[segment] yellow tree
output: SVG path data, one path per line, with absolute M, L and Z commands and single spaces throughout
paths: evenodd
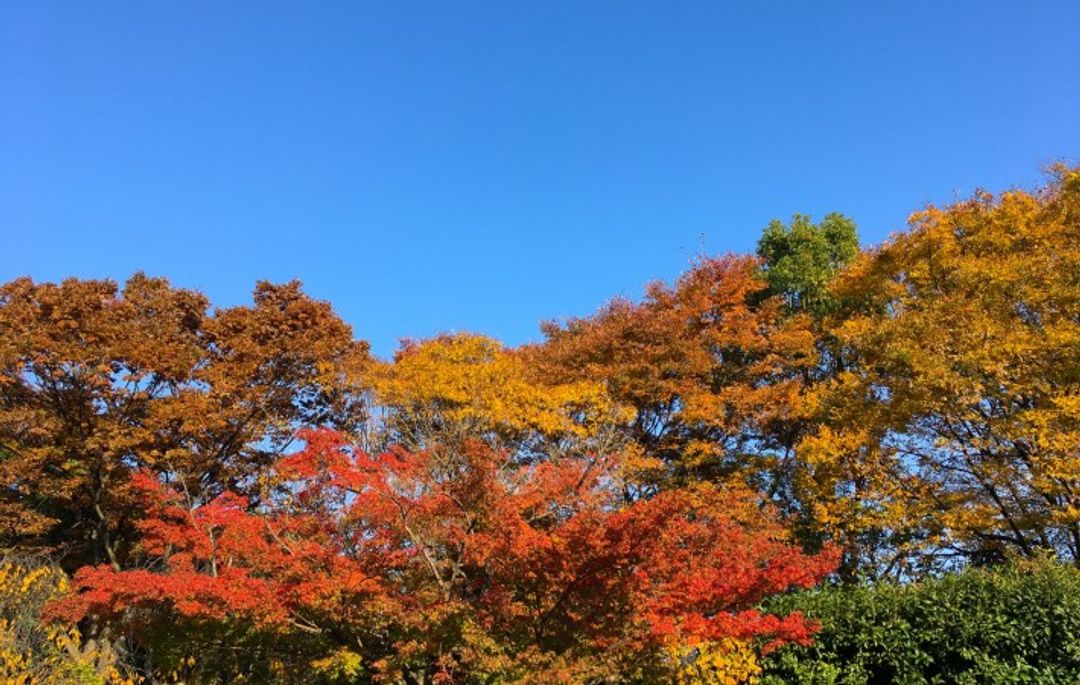
M 497 449 L 507 449 L 524 454 L 535 452 L 552 456 L 571 451 L 612 452 L 617 446 L 609 428 L 622 411 L 608 396 L 600 384 L 584 380 L 565 382 L 548 380 L 518 352 L 506 348 L 492 338 L 471 334 L 446 334 L 427 340 L 406 342 L 390 363 L 374 363 L 369 375 L 375 403 L 384 413 L 381 425 L 375 424 L 384 444 L 394 443 L 415 451 L 441 446 L 458 448 L 470 440 L 482 440 Z
M 854 546 L 892 536 L 885 556 L 869 560 L 897 572 L 913 569 L 907 562 L 954 556 L 992 561 L 1010 548 L 1028 556 L 1045 547 L 1074 560 L 1080 559 L 1080 170 L 1057 167 L 1048 185 L 1035 192 L 977 193 L 971 199 L 943 207 L 930 207 L 911 216 L 911 229 L 863 257 L 834 283 L 834 293 L 848 308 L 832 322 L 844 368 L 820 396 L 821 429 L 800 445 L 806 492 L 824 529 Z

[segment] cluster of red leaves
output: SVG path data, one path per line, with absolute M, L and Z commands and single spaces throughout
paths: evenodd
M 183 616 L 212 620 L 243 616 L 262 626 L 296 625 L 301 607 L 317 605 L 343 593 L 358 595 L 378 592 L 378 580 L 364 571 L 360 560 L 343 554 L 326 523 L 311 516 L 264 514 L 252 510 L 246 498 L 227 492 L 204 504 L 192 507 L 179 492 L 144 472 L 133 475 L 133 485 L 142 495 L 147 517 L 139 524 L 141 549 L 147 560 L 147 568 L 117 571 L 111 566 L 84 567 L 75 574 L 74 583 L 79 593 L 55 604 L 49 612 L 58 617 L 75 620 L 87 615 L 115 616 L 133 607 L 170 607 Z
M 615 497 L 605 458 L 586 458 L 527 463 L 478 443 L 463 450 L 414 453 L 396 450 L 374 456 L 351 448 L 334 432 L 315 431 L 306 434 L 307 448 L 278 463 L 278 496 L 254 509 L 241 497 L 226 494 L 202 506 L 187 507 L 177 490 L 145 475 L 137 481 L 147 500 L 147 518 L 141 526 L 144 552 L 154 565 L 144 570 L 83 569 L 75 576 L 79 593 L 52 608 L 55 614 L 74 620 L 87 615 L 116 619 L 132 608 L 168 607 L 185 616 L 211 620 L 245 618 L 270 629 L 320 631 L 370 645 L 375 639 L 390 640 L 373 656 L 390 660 L 408 645 L 415 652 L 451 616 L 462 617 L 510 655 L 530 645 L 549 653 L 647 649 L 673 639 L 761 638 L 773 642 L 806 641 L 814 626 L 801 616 L 766 616 L 752 608 L 764 597 L 790 588 L 812 586 L 835 567 L 835 553 L 806 556 L 784 542 L 779 528 L 749 493 L 707 486 L 666 492 L 650 499 L 624 504 Z M 374 616 L 384 628 L 376 637 L 370 630 Z

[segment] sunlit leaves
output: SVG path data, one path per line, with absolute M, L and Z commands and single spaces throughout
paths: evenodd
M 69 618 L 95 616 L 124 625 L 149 611 L 168 621 L 168 616 L 217 622 L 240 622 L 279 640 L 316 636 L 326 653 L 313 659 L 330 669 L 358 662 L 382 674 L 425 673 L 448 682 L 470 682 L 478 676 L 511 678 L 528 673 L 602 673 L 612 668 L 667 669 L 666 644 L 705 641 L 805 642 L 814 626 L 797 614 L 778 618 L 753 609 L 766 595 L 815 584 L 835 566 L 834 553 L 804 556 L 787 543 L 781 528 L 750 492 L 703 485 L 620 506 L 608 474 L 615 463 L 586 457 L 523 465 L 478 440 L 456 452 L 394 450 L 373 456 L 351 446 L 336 433 L 308 432 L 308 448 L 279 462 L 280 477 L 291 486 L 266 511 L 250 512 L 241 498 L 226 494 L 198 507 L 187 506 L 181 494 L 147 476 L 138 478 L 150 516 L 140 525 L 148 570 L 117 571 L 105 566 L 81 570 L 75 579 L 81 594 L 56 605 L 54 613 Z M 448 459 L 454 459 L 454 477 L 447 477 Z
M 1080 554 L 1080 480 L 1080 433 L 1075 398 L 1080 392 L 1080 222 L 1077 206 L 1080 183 L 1076 171 L 1059 167 L 1048 187 L 1034 193 L 1011 191 L 996 197 L 984 192 L 946 207 L 930 207 L 911 216 L 912 229 L 863 257 L 839 277 L 832 291 L 848 309 L 835 317 L 832 329 L 850 366 L 822 396 L 825 426 L 799 449 L 810 460 L 818 487 L 831 481 L 841 464 L 849 464 L 849 475 L 838 480 L 852 488 L 850 496 L 821 498 L 821 507 L 837 508 L 845 498 L 880 502 L 870 518 L 850 507 L 843 525 L 891 530 L 921 542 L 927 554 L 994 559 L 1009 547 L 1030 555 L 1042 546 L 1074 559 Z

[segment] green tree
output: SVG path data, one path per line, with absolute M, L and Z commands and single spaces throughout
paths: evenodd
M 788 226 L 776 219 L 767 226 L 758 242 L 757 253 L 764 263 L 763 272 L 772 295 L 782 295 L 791 310 L 819 314 L 823 313 L 830 307 L 831 299 L 827 292 L 827 286 L 835 274 L 854 259 L 860 249 L 856 225 L 853 220 L 840 213 L 828 213 L 819 224 L 813 223 L 808 215 L 795 214 Z

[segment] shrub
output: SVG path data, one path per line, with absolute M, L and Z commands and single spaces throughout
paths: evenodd
M 41 558 L 0 556 L 0 682 L 18 685 L 75 685 L 130 685 L 131 681 L 124 677 L 115 652 L 108 643 L 93 641 L 83 641 L 76 627 L 69 623 L 47 623 L 42 620 L 42 609 L 45 604 L 62 596 L 68 591 L 68 578 L 57 568 Z
M 870 683 L 896 683 L 906 685 L 946 683 L 972 684 L 1037 683 L 1055 684 L 1076 682 L 1080 675 L 1080 572 L 1075 567 L 1044 560 L 1020 562 L 992 569 L 976 568 L 912 584 L 881 583 L 855 587 L 834 587 L 780 597 L 769 604 L 769 611 L 787 612 L 801 610 L 823 624 L 812 645 L 783 647 L 765 658 L 763 685 L 798 683 L 809 685 L 860 685 Z

